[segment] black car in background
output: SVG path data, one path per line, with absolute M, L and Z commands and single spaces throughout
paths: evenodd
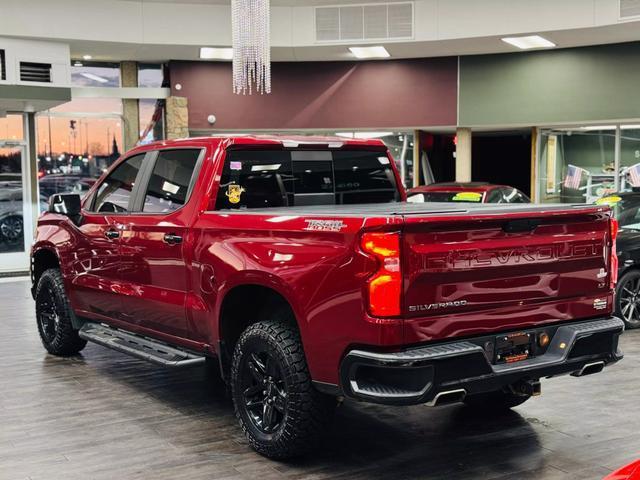
M 615 298 L 617 315 L 625 321 L 627 328 L 631 329 L 640 327 L 640 191 L 627 192 L 611 194 L 596 201 L 597 204 L 605 204 L 611 206 L 619 223 L 619 231 L 616 245 L 619 264 L 619 274 Z

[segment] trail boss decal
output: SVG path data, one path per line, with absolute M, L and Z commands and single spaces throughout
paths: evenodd
M 328 220 L 306 219 L 307 225 L 303 230 L 312 231 L 319 231 L 336 232 L 340 232 L 346 225 L 340 220 Z

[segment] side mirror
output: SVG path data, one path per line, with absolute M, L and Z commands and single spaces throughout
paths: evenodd
M 48 212 L 65 215 L 69 217 L 74 223 L 78 224 L 81 218 L 81 197 L 77 194 L 54 194 L 50 196 Z

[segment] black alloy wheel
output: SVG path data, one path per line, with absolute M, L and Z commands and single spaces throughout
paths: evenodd
M 640 270 L 633 270 L 624 274 L 618 283 L 616 294 L 616 312 L 622 318 L 625 323 L 627 328 L 632 329 L 640 327 Z
M 256 349 L 245 358 L 241 367 L 242 396 L 246 413 L 255 428 L 264 434 L 271 434 L 279 429 L 286 413 L 287 399 L 287 389 L 281 367 L 269 351 L 262 349 Z
M 37 309 L 37 319 L 42 337 L 45 342 L 50 343 L 54 341 L 58 330 L 60 319 L 57 309 L 55 294 L 51 286 L 47 285 L 40 293 L 38 297 Z

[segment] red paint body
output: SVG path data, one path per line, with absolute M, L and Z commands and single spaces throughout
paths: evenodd
M 609 272 L 609 209 L 601 206 L 560 207 L 529 206 L 522 208 L 453 205 L 433 212 L 423 204 L 389 203 L 359 213 L 358 205 L 311 210 L 299 207 L 236 211 L 213 211 L 226 149 L 265 146 L 283 148 L 282 138 L 237 137 L 191 139 L 147 145 L 133 150 L 130 154 L 162 148 L 205 148 L 207 154 L 187 205 L 170 214 L 100 214 L 85 212 L 80 228 L 59 214 L 46 213 L 40 218 L 33 253 L 47 248 L 58 256 L 72 306 L 79 316 L 97 320 L 209 354 L 219 354 L 219 317 L 224 298 L 235 286 L 260 285 L 276 291 L 289 302 L 298 322 L 312 379 L 339 385 L 338 368 L 344 353 L 356 345 L 375 350 L 397 350 L 404 346 L 611 314 L 612 293 L 602 272 Z M 360 239 L 364 230 L 401 232 L 402 315 L 396 318 L 372 318 L 368 312 L 364 285 L 377 268 L 376 261 L 361 250 Z M 508 220 L 536 218 L 540 225 L 532 232 L 506 233 L 501 226 Z M 309 218 L 343 221 L 344 227 L 337 231 L 307 231 Z M 386 152 L 380 141 L 341 140 L 346 148 L 373 148 Z M 165 233 L 179 234 L 185 239 L 181 245 L 168 245 L 162 240 Z M 107 240 L 103 233 L 111 227 L 121 231 L 120 240 Z M 326 149 L 327 140 L 304 137 L 300 141 L 325 143 L 308 148 Z M 607 310 L 594 310 L 594 299 L 607 299 Z

